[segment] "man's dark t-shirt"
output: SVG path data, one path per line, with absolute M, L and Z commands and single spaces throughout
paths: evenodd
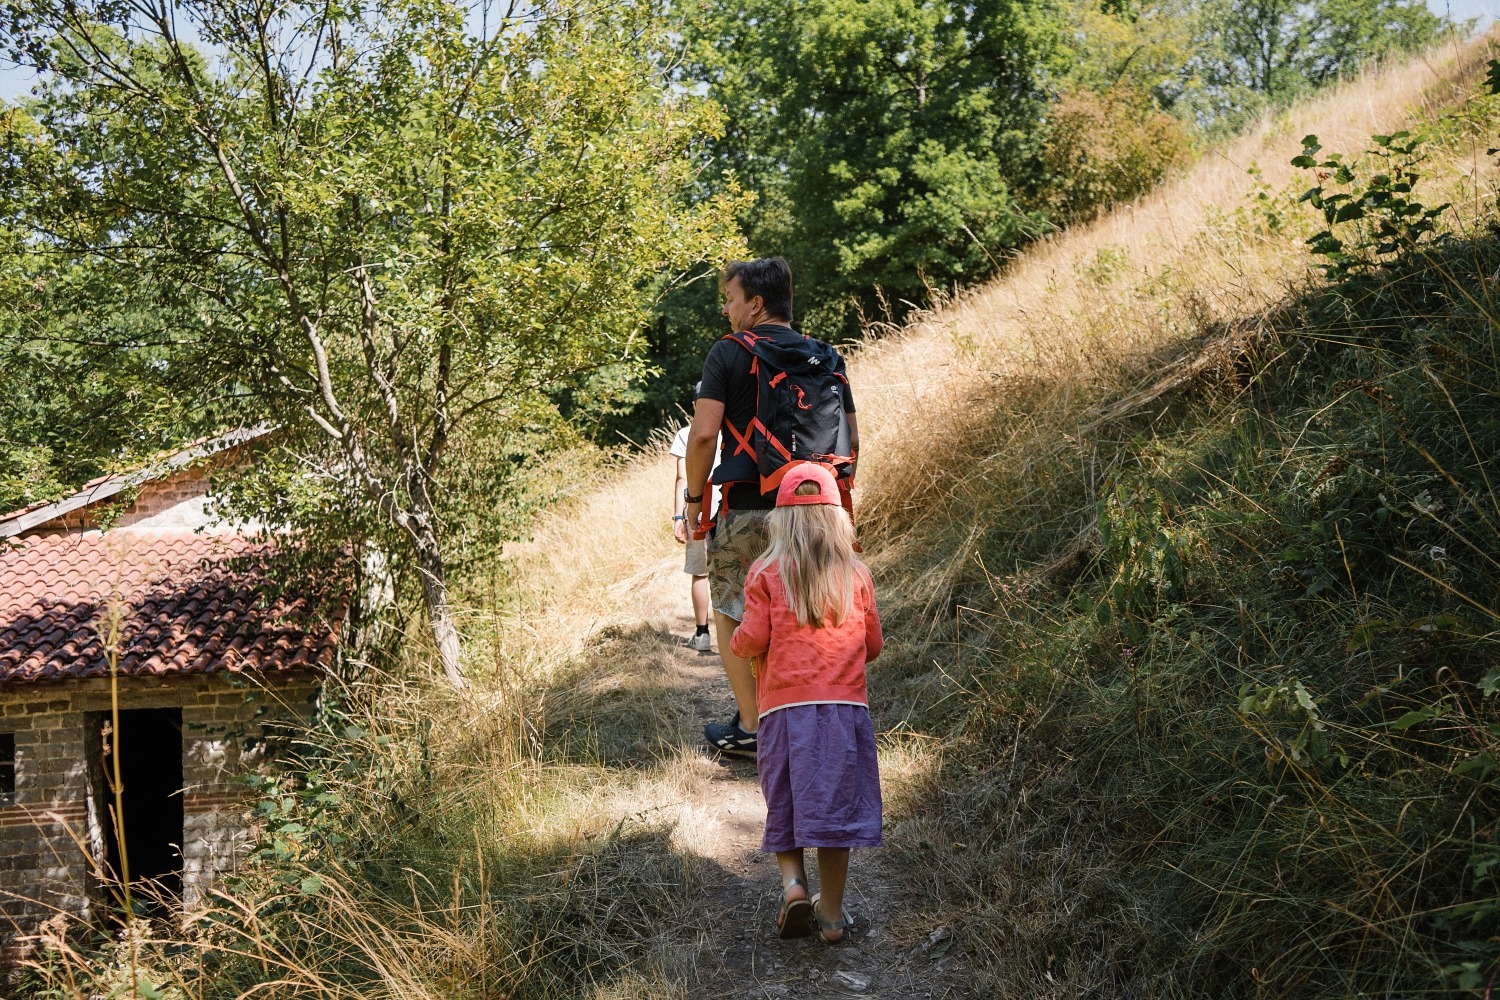
M 756 378 L 751 371 L 752 355 L 741 346 L 729 340 L 720 339 L 710 350 L 705 360 L 698 397 L 722 402 L 725 408 L 724 420 L 743 432 L 756 414 Z M 774 494 L 760 494 L 758 475 L 753 470 L 753 459 L 748 470 L 735 475 L 735 470 L 747 463 L 734 460 L 736 437 L 725 428 L 723 435 L 719 469 L 714 475 L 733 475 L 735 482 L 724 492 L 729 506 L 733 510 L 771 509 L 775 504 Z M 782 341 L 800 341 L 803 336 L 790 327 L 778 324 L 763 324 L 752 328 L 752 333 Z M 855 413 L 853 393 L 846 382 L 842 385 L 844 412 Z M 844 364 L 841 356 L 836 372 L 844 372 Z

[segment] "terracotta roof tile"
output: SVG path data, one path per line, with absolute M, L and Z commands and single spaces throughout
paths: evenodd
M 265 567 L 272 550 L 239 536 L 180 533 L 48 535 L 8 544 L 0 539 L 0 683 L 108 676 L 109 667 L 100 633 L 108 633 L 112 607 L 119 610 L 117 662 L 120 675 L 165 675 L 247 669 L 263 671 L 325 669 L 332 664 L 346 602 L 287 590 L 278 594 Z

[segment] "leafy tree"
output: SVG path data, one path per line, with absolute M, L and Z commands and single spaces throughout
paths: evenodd
M 1149 91 L 1159 108 L 1191 124 L 1201 134 L 1211 138 L 1231 134 L 1270 106 L 1280 105 L 1357 70 L 1385 54 L 1410 52 L 1434 41 L 1449 22 L 1433 13 L 1419 0 L 1251 0 L 1081 0 L 1071 9 L 1070 60 L 1058 89 L 1063 94 L 1085 89 L 1099 93 L 1126 88 L 1128 92 Z
M 1199 69 L 1208 87 L 1217 95 L 1220 114 L 1235 123 L 1256 112 L 1267 102 L 1279 105 L 1362 68 L 1371 60 L 1389 53 L 1409 52 L 1431 43 L 1449 22 L 1430 11 L 1422 0 L 1316 0 L 1310 4 L 1288 0 L 1205 0 L 1200 21 Z
M 240 501 L 271 505 L 270 515 L 345 538 L 371 536 L 414 571 L 447 677 L 461 685 L 460 642 L 447 588 L 457 518 L 481 516 L 504 496 L 531 450 L 558 436 L 567 416 L 609 404 L 640 367 L 642 321 L 664 271 L 733 250 L 729 198 L 683 199 L 695 176 L 688 147 L 718 127 L 711 104 L 668 87 L 669 37 L 646 2 L 598 6 L 555 0 L 535 6 L 469 10 L 442 0 L 264 4 L 214 0 L 15 0 L 0 15 L 0 36 L 14 57 L 43 71 L 42 96 L 27 108 L 33 127 L 9 129 L 3 156 L 22 192 L 11 225 L 25 233 L 25 255 L 12 254 L 9 268 L 29 268 L 21 299 L 79 269 L 101 295 L 75 304 L 83 320 L 102 323 L 145 291 L 169 354 L 155 364 L 225 416 L 275 421 L 282 431 L 256 486 L 241 489 Z
M 1059 94 L 1083 91 L 1102 93 L 1114 90 L 1150 94 L 1159 109 L 1169 109 L 1198 84 L 1193 64 L 1199 35 L 1200 5 L 1193 0 L 1156 0 L 1152 2 L 1114 2 L 1110 0 L 1076 0 L 1068 15 L 1070 30 L 1064 34 L 1067 54 L 1064 69 L 1055 86 Z
M 924 284 L 977 280 L 994 270 L 996 259 L 1037 231 L 1043 220 L 1025 207 L 1023 195 L 1037 182 L 1036 132 L 1047 101 L 1041 74 L 1057 53 L 1056 20 L 1048 3 L 1029 0 L 792 0 L 708 0 L 687 27 L 691 44 L 685 75 L 706 85 L 729 116 L 726 134 L 713 148 L 717 167 L 755 193 L 758 201 L 743 219 L 753 251 L 787 255 L 798 277 L 805 325 L 827 336 L 852 330 L 853 308 L 873 309 L 877 285 L 895 300 L 921 298 Z
M 19 217 L 21 195 L 41 178 L 34 171 L 27 177 L 22 168 L 39 164 L 8 157 L 0 159 L 0 262 L 0 302 L 10 307 L 0 312 L 0 472 L 0 512 L 61 496 L 87 479 L 137 463 L 151 454 L 213 430 L 215 417 L 196 405 L 192 387 L 172 384 L 177 374 L 162 367 L 170 348 L 154 307 L 137 274 L 114 286 L 96 284 L 99 275 L 82 268 L 47 268 L 29 254 L 27 236 Z M 0 150 L 22 147 L 43 137 L 39 124 L 16 108 L 0 110 Z M 89 305 L 105 297 L 122 304 L 108 316 L 96 315 Z

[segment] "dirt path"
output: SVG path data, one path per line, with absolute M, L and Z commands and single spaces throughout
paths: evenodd
M 673 562 L 627 582 L 633 609 L 628 621 L 606 624 L 589 659 L 596 667 L 588 706 L 574 703 L 574 712 L 594 714 L 601 755 L 638 772 L 651 760 L 691 775 L 673 786 L 681 797 L 654 807 L 675 814 L 674 847 L 702 857 L 704 903 L 695 927 L 697 947 L 685 985 L 689 1000 L 755 997 L 794 1000 L 855 996 L 919 1000 L 976 996 L 962 950 L 939 923 L 919 916 L 932 905 L 922 895 L 920 874 L 906 857 L 887 811 L 887 848 L 854 852 L 845 903 L 855 920 L 853 932 L 842 945 L 828 947 L 815 938 L 778 940 L 774 922 L 780 885 L 774 856 L 759 852 L 765 810 L 753 761 L 711 754 L 703 744 L 700 727 L 707 721 L 729 716 L 733 706 L 717 653 L 700 654 L 684 644 L 692 632 L 686 580 Z M 651 722 L 648 732 L 635 728 L 629 745 L 610 745 L 608 734 L 623 730 L 606 716 L 622 711 Z M 816 890 L 816 870 L 809 851 L 810 880 Z

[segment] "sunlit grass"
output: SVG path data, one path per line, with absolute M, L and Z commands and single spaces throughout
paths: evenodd
M 953 297 L 854 353 L 851 365 L 863 439 L 858 518 L 886 611 L 890 645 L 871 671 L 892 852 L 920 895 L 892 924 L 910 939 L 954 927 L 985 988 L 1015 996 L 1342 995 L 1371 981 L 1338 978 L 1351 967 L 1386 962 L 1402 996 L 1433 953 L 1426 910 L 1401 900 L 1407 866 L 1429 864 L 1458 889 L 1455 842 L 1438 837 L 1421 801 L 1441 768 L 1412 747 L 1365 786 L 1275 766 L 1296 717 L 1270 724 L 1237 718 L 1239 688 L 1296 659 L 1307 625 L 1280 619 L 1267 539 L 1223 540 L 1297 470 L 1328 465 L 1299 428 L 1249 391 L 1275 367 L 1302 318 L 1282 311 L 1322 287 L 1303 242 L 1312 226 L 1286 196 L 1304 183 L 1288 164 L 1308 132 L 1348 152 L 1471 91 L 1492 53 L 1487 44 L 1445 48 L 1281 113 L 1145 199 L 1033 247 L 992 284 Z M 722 772 L 678 737 L 685 681 L 662 669 L 661 606 L 686 600 L 677 545 L 670 540 L 672 465 L 661 442 L 551 510 L 490 581 L 470 581 L 465 625 L 475 693 L 467 697 L 387 682 L 354 688 L 308 750 L 308 768 L 338 800 L 291 810 L 286 858 L 246 869 L 209 907 L 177 926 L 136 927 L 148 977 L 171 997 L 656 997 L 680 995 L 698 942 L 684 927 L 708 854 L 706 814 Z M 1167 524 L 1215 575 L 1196 632 L 1163 624 L 1125 642 L 1091 618 L 1100 590 L 1099 501 L 1119 481 L 1208 483 Z M 1453 200 L 1456 224 L 1472 236 L 1492 214 L 1495 175 L 1482 155 L 1493 121 L 1452 137 L 1428 165 L 1431 201 Z M 32 981 L 79 1000 L 128 981 L 117 951 L 78 951 L 60 938 L 38 956 Z M 1344 607 L 1315 619 L 1337 648 L 1352 618 Z M 1390 618 L 1368 598 L 1347 601 L 1358 619 Z M 1484 283 L 1458 278 L 1483 307 L 1493 317 Z M 425 655 L 418 629 L 400 648 L 419 662 Z M 1277 823 L 1298 802 L 1306 829 Z M 1382 832 L 1365 837 L 1360 822 L 1375 815 Z M 1403 853 L 1399 832 L 1426 837 Z

